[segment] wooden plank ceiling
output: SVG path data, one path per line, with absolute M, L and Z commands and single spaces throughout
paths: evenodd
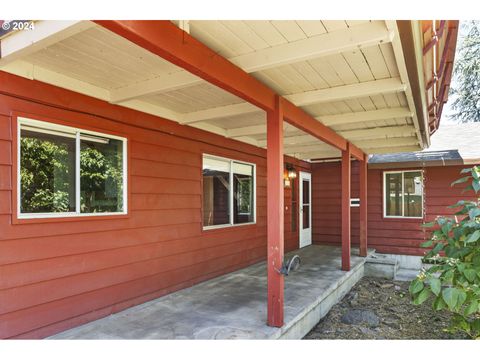
M 184 27 L 192 36 L 249 73 L 338 133 L 367 153 L 378 153 L 422 150 L 422 145 L 396 22 L 390 21 L 192 21 L 174 22 Z M 9 62 L 8 57 L 0 59 L 0 69 L 77 91 L 121 105 L 165 117 L 183 124 L 200 128 L 262 147 L 266 147 L 266 121 L 264 112 L 239 98 L 183 70 L 91 22 L 82 22 L 81 27 L 42 46 L 26 52 Z M 338 157 L 339 151 L 286 123 L 285 128 L 285 153 L 303 159 Z

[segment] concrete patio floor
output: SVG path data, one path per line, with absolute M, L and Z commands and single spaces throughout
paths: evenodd
M 345 272 L 341 271 L 341 249 L 337 247 L 312 245 L 287 254 L 286 258 L 298 254 L 301 258 L 301 268 L 285 278 L 285 325 L 281 328 L 274 328 L 266 326 L 266 296 L 267 292 L 266 263 L 262 262 L 179 291 L 55 335 L 51 339 L 257 339 L 302 338 L 351 288 L 363 275 L 363 266 L 366 259 L 353 254 L 351 260 L 352 270 Z M 352 253 L 358 253 L 355 248 Z

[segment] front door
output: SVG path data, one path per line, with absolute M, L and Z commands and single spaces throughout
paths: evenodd
M 300 172 L 299 175 L 299 242 L 299 248 L 306 246 L 311 245 L 312 241 L 312 235 L 311 216 L 312 212 L 311 207 L 311 173 Z

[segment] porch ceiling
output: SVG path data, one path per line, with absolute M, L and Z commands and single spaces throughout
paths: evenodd
M 187 27 L 191 35 L 259 80 L 353 143 L 366 153 L 417 151 L 423 148 L 421 136 L 396 21 L 195 21 L 175 23 Z M 63 87 L 127 107 L 161 116 L 189 126 L 193 126 L 262 147 L 266 146 L 266 116 L 264 111 L 178 67 L 119 36 L 91 22 L 65 22 L 64 29 L 53 34 L 46 43 L 36 38 L 37 46 L 15 49 L 26 35 L 22 33 L 12 34 L 1 42 L 3 56 L 0 60 L 0 70 Z M 340 156 L 339 151 L 285 122 L 285 152 L 298 158 L 307 159 Z M 39 21 L 36 29 L 48 28 L 49 21 Z

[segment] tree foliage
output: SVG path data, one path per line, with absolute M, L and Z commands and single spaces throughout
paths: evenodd
M 26 137 L 21 139 L 21 157 L 20 161 L 21 191 L 21 207 L 23 213 L 43 213 L 75 211 L 75 162 L 74 150 L 64 143 Z M 80 154 L 80 179 L 81 195 L 80 204 L 82 212 L 117 212 L 123 207 L 123 186 L 122 153 L 114 147 L 97 148 L 82 142 Z
M 470 201 L 462 200 L 450 207 L 457 209 L 454 217 L 437 217 L 435 221 L 423 225 L 433 229 L 430 239 L 421 245 L 432 249 L 423 258 L 434 265 L 424 269 L 410 285 L 409 289 L 413 299 L 413 303 L 417 305 L 422 303 L 434 295 L 433 309 L 449 311 L 454 314 L 450 330 L 463 332 L 474 338 L 480 338 L 480 201 Z M 466 175 L 455 182 L 451 185 L 465 183 L 469 184 L 465 190 L 469 191 L 480 192 L 480 166 L 469 169 L 465 169 L 461 172 Z
M 459 122 L 480 122 L 480 21 L 470 21 L 464 23 L 461 28 L 461 32 L 465 34 L 460 44 L 455 58 L 454 79 L 454 85 L 451 90 L 451 95 L 454 100 L 452 104 L 452 110 L 455 112 L 448 117 Z
M 21 200 L 22 212 L 28 213 L 39 212 L 45 213 L 50 212 L 68 212 L 70 207 L 69 194 L 69 188 L 75 184 L 71 184 L 72 177 L 71 170 L 75 171 L 69 167 L 69 154 L 67 145 L 48 141 L 43 141 L 33 138 L 21 138 L 21 155 L 20 165 L 21 187 Z

